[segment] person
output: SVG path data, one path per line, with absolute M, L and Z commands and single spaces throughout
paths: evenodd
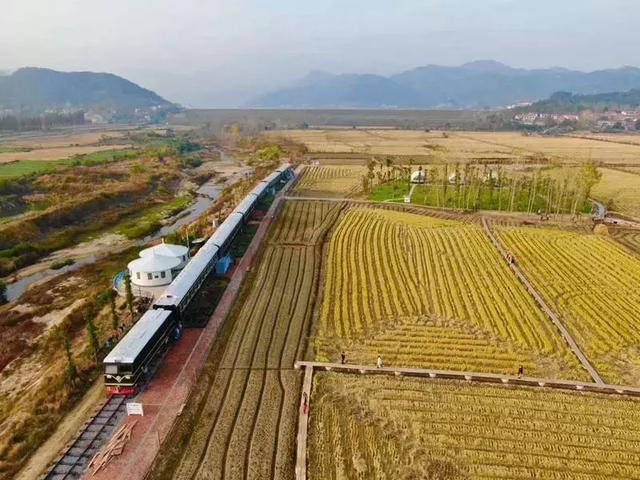
M 307 414 L 308 412 L 308 396 L 306 392 L 303 392 L 303 413 Z
M 518 377 L 520 377 L 521 378 L 524 374 L 524 368 L 521 364 L 518 370 Z
M 345 364 L 346 360 L 346 355 L 344 351 L 341 354 L 341 363 L 344 364 Z
M 383 363 L 382 359 L 380 355 L 377 356 L 376 366 L 377 368 L 381 368 L 383 367 Z

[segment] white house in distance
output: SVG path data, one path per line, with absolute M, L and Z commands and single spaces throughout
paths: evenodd
M 425 171 L 420 169 L 415 171 L 411 173 L 411 183 L 425 183 L 426 181 L 426 173 Z
M 182 245 L 169 244 L 162 242 L 160 244 L 150 247 L 139 252 L 139 256 L 142 258 L 153 255 L 157 255 L 167 257 L 179 259 L 180 262 L 176 269 L 183 269 L 189 259 L 189 251 L 187 247 Z

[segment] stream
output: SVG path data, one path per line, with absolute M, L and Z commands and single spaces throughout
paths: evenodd
M 66 249 L 75 262 L 55 270 L 50 268 L 36 271 L 31 274 L 27 274 L 12 282 L 6 282 L 6 298 L 10 302 L 18 298 L 34 283 L 46 281 L 58 275 L 76 270 L 82 266 L 92 264 L 98 260 L 109 255 L 133 246 L 142 247 L 153 241 L 158 240 L 170 234 L 184 226 L 198 219 L 214 202 L 220 196 L 223 189 L 227 186 L 234 183 L 243 177 L 246 167 L 241 163 L 241 172 L 231 176 L 222 184 L 217 183 L 219 179 L 213 179 L 205 183 L 198 188 L 195 201 L 188 207 L 174 216 L 167 219 L 166 224 L 153 234 L 138 240 L 124 241 L 111 248 L 105 247 L 105 251 L 99 254 L 89 252 L 85 254 L 73 255 L 73 250 L 78 248 L 82 244 Z M 219 149 L 221 163 L 236 163 L 236 159 Z M 51 263 L 51 256 L 60 252 L 55 253 L 44 259 L 40 263 Z

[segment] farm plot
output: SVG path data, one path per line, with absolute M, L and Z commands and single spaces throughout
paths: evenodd
M 313 167 L 306 167 L 302 177 L 296 185 L 293 195 L 313 197 L 352 197 L 362 191 L 363 185 L 362 178 L 367 172 L 366 167 L 350 166 L 346 167 L 330 166 L 311 166 Z
M 347 210 L 333 232 L 326 260 L 321 311 L 315 340 L 316 358 L 322 361 L 335 360 L 341 351 L 346 351 L 350 363 L 373 363 L 379 353 L 389 365 L 512 373 L 522 364 L 530 375 L 587 378 L 561 337 L 507 267 L 478 225 L 377 208 L 354 207 Z
M 518 263 L 538 290 L 559 314 L 582 350 L 606 381 L 613 383 L 638 384 L 640 380 L 640 325 L 637 319 L 640 296 L 637 286 L 640 282 L 640 260 L 624 250 L 608 239 L 597 235 L 557 230 L 521 227 L 517 228 L 498 228 L 497 232 L 504 245 L 515 254 Z
M 632 173 L 609 169 L 599 169 L 602 173 L 602 177 L 600 181 L 593 189 L 593 197 L 607 204 L 610 210 L 632 217 L 640 219 L 640 176 L 636 173 Z
M 609 226 L 607 228 L 608 233 L 614 240 L 622 245 L 635 254 L 640 255 L 640 229 Z
M 297 227 L 298 216 L 307 216 L 305 211 L 285 206 L 264 250 L 253 277 L 244 286 L 235 310 L 227 320 L 232 327 L 225 343 L 214 350 L 199 386 L 206 389 L 204 399 L 198 408 L 197 419 L 175 471 L 159 476 L 180 479 L 206 478 L 211 479 L 276 479 L 293 477 L 297 413 L 302 377 L 293 367 L 294 360 L 303 354 L 317 285 L 322 231 L 331 225 L 322 218 L 329 218 L 340 205 L 336 204 L 315 216 L 316 221 L 303 230 Z M 302 205 L 303 209 L 313 209 L 318 205 L 310 202 Z M 287 228 L 294 228 L 297 234 L 288 235 Z
M 448 381 L 380 376 L 361 376 L 333 373 L 317 373 L 314 377 L 314 387 L 311 401 L 308 473 L 310 480 L 353 478 L 376 478 L 499 479 L 640 479 L 640 404 L 638 400 L 622 397 Z

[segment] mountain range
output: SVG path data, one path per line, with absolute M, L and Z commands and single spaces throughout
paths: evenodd
M 565 91 L 577 94 L 596 94 L 614 91 L 625 91 L 640 87 L 640 68 L 626 67 L 585 72 L 562 68 L 532 69 L 514 68 L 492 60 L 482 60 L 454 66 L 427 65 L 389 76 L 369 74 L 334 74 L 316 71 L 312 72 L 292 86 L 257 97 L 249 105 L 254 107 L 269 108 L 473 108 L 500 107 L 533 102 L 546 98 L 558 91 Z
M 7 110 L 26 115 L 35 115 L 48 111 L 59 111 L 65 109 L 78 109 L 108 111 L 121 116 L 133 114 L 136 110 L 165 109 L 172 109 L 176 106 L 155 93 L 119 76 L 108 73 L 80 72 L 63 72 L 42 68 L 20 68 L 9 75 L 0 76 L 0 110 Z

